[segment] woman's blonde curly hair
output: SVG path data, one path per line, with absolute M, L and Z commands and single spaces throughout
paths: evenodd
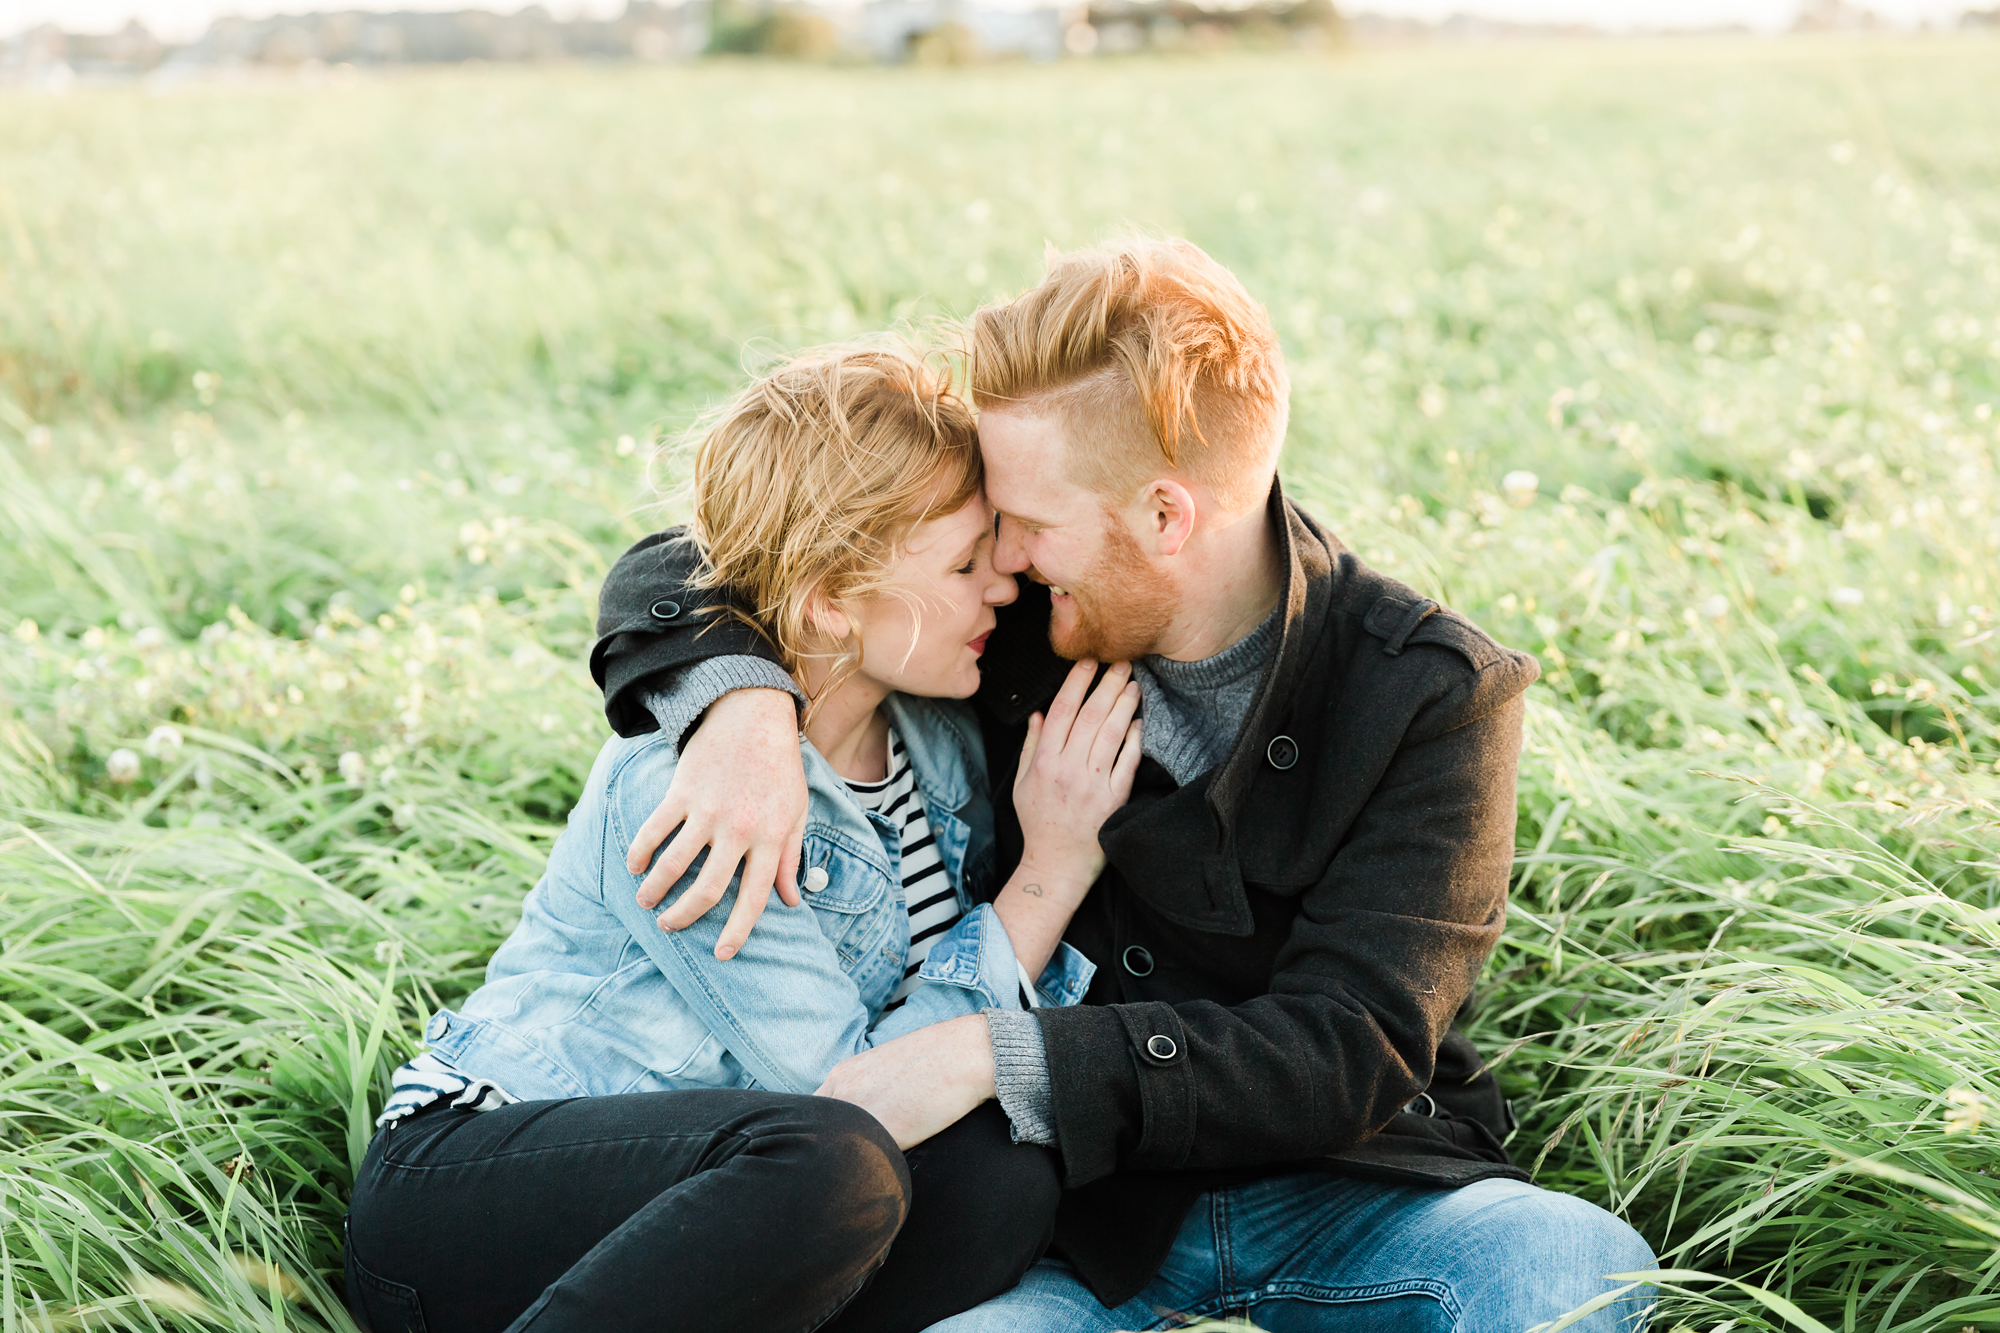
M 730 588 L 749 604 L 747 619 L 774 644 L 791 672 L 809 658 L 836 660 L 836 669 L 816 693 L 824 699 L 860 664 L 858 643 L 828 651 L 810 616 L 815 597 L 836 607 L 880 592 L 908 531 L 924 518 L 954 514 L 980 491 L 983 479 L 974 415 L 941 354 L 923 352 L 904 338 L 887 338 L 820 347 L 799 353 L 718 407 L 692 431 L 691 531 L 706 560 L 697 586 Z

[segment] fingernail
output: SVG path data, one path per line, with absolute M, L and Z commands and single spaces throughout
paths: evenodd
M 671 933 L 674 929 L 668 922 L 665 916 L 656 917 L 656 924 L 661 931 Z

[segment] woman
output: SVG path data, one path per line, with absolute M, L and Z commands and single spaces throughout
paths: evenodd
M 809 803 L 799 907 L 772 905 L 739 955 L 714 957 L 728 899 L 687 930 L 667 934 L 639 904 L 624 850 L 671 780 L 678 736 L 661 733 L 607 743 L 512 937 L 494 954 L 484 987 L 428 1024 L 429 1051 L 404 1067 L 355 1187 L 347 1243 L 349 1306 L 374 1333 L 687 1328 L 693 1330 L 919 1329 L 1008 1288 L 1047 1246 L 1058 1189 L 1048 1150 L 1011 1144 L 1004 1119 L 990 1103 L 923 1145 L 900 1144 L 858 1106 L 810 1095 L 840 1059 L 927 1024 L 992 1008 L 1076 1003 L 1092 971 L 1059 937 L 1102 864 L 1096 830 L 1128 794 L 1139 756 L 1136 686 L 1115 666 L 1086 700 L 1087 663 L 1033 734 L 1013 791 L 1026 842 L 1022 866 L 994 895 L 993 838 L 980 733 L 962 702 L 978 686 L 978 655 L 1015 583 L 992 568 L 993 531 L 970 411 L 922 356 L 891 345 L 824 349 L 793 360 L 725 405 L 700 438 L 693 479 L 693 536 L 715 579 L 741 591 L 802 687 Z

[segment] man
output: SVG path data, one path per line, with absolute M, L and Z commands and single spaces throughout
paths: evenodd
M 939 1326 L 958 1332 L 1163 1328 L 1189 1317 L 1244 1314 L 1272 1330 L 1524 1330 L 1628 1285 L 1605 1276 L 1651 1268 L 1653 1255 L 1630 1227 L 1587 1202 L 1533 1188 L 1499 1145 L 1509 1117 L 1494 1080 L 1453 1024 L 1501 930 L 1512 854 L 1523 695 L 1537 667 L 1430 600 L 1370 570 L 1284 496 L 1275 476 L 1290 388 L 1269 318 L 1227 271 L 1186 242 L 1138 241 L 1053 257 L 1038 287 L 972 317 L 969 371 L 999 534 L 997 564 L 1025 581 L 990 643 L 978 700 L 997 794 L 1006 793 L 1027 721 L 1061 686 L 1069 660 L 1132 661 L 1143 692 L 1145 760 L 1132 799 L 1101 830 L 1108 866 L 1064 937 L 1100 968 L 1083 1006 L 958 1019 L 886 1044 L 839 1066 L 821 1091 L 866 1106 L 902 1139 L 923 1137 L 996 1095 L 1018 1138 L 1058 1150 L 1066 1187 L 1052 1253 L 1012 1292 Z M 740 862 L 744 869 L 722 952 L 741 946 L 772 884 L 791 902 L 798 890 L 786 838 L 800 808 L 790 680 L 690 582 L 686 544 L 649 540 L 627 554 L 606 585 L 593 667 L 621 732 L 690 725 L 692 715 L 651 716 L 647 685 L 668 670 L 703 672 L 718 702 L 690 738 L 676 787 L 632 848 L 636 871 L 677 825 L 645 885 L 653 907 L 706 845 L 711 853 L 697 881 L 660 916 L 663 929 L 686 925 L 721 900 Z M 1650 1292 L 1636 1284 L 1575 1328 L 1641 1327 Z M 1001 810 L 1002 859 L 1020 844 Z

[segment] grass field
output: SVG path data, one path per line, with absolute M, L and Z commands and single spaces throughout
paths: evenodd
M 668 70 L 453 71 L 329 86 L 0 98 L 0 1330 L 350 1328 L 336 1295 L 342 1202 L 376 1105 L 431 1008 L 469 990 L 513 916 L 605 731 L 584 663 L 597 580 L 620 548 L 653 525 L 651 447 L 775 349 L 960 312 L 1037 277 L 1043 241 L 1076 246 L 1129 223 L 1190 236 L 1233 267 L 1275 314 L 1296 384 L 1287 483 L 1367 557 L 1542 659 L 1524 762 L 1515 907 L 1475 1021 L 1524 1117 L 1512 1148 L 1542 1179 L 1630 1216 L 1682 1279 L 1663 1328 L 2000 1329 L 2000 79 L 2000 42 L 1913 40 L 1578 45 L 920 73 L 719 64 Z

